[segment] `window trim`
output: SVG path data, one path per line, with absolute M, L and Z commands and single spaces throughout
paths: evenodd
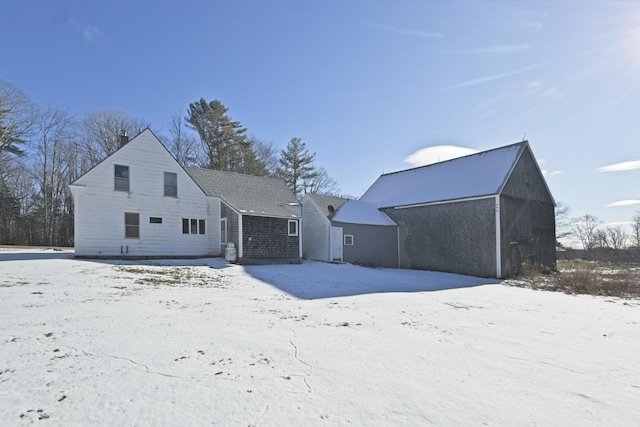
M 124 237 L 127 239 L 140 239 L 140 214 L 136 212 L 124 212 Z M 136 219 L 138 223 L 128 223 L 127 220 L 128 216 L 130 216 L 133 215 Z M 134 235 L 129 235 L 129 231 L 135 231 Z
M 114 191 L 130 192 L 130 165 L 114 164 L 114 169 L 113 173 L 114 181 Z M 117 176 L 117 169 L 118 167 L 122 168 L 126 168 L 127 172 L 127 177 L 125 178 Z M 123 183 L 126 182 L 126 188 L 119 188 L 117 183 Z
M 345 233 L 343 242 L 345 246 L 350 246 L 354 245 L 354 236 L 352 235 L 346 234 Z
M 164 187 L 164 191 L 163 193 L 165 197 L 170 197 L 177 198 L 178 196 L 178 176 L 176 172 L 172 172 L 164 171 L 163 176 Z M 167 175 L 171 175 L 175 176 L 175 185 L 173 184 L 167 184 Z M 173 189 L 174 194 L 168 194 L 168 189 Z
M 292 219 L 288 220 L 288 227 L 287 225 L 288 236 L 298 236 L 299 234 L 299 224 L 298 220 L 290 220 Z M 292 233 L 291 226 L 293 224 L 295 224 L 295 231 L 293 232 Z
M 227 228 L 227 218 L 221 218 L 220 221 L 221 242 L 221 244 L 226 244 L 228 243 Z

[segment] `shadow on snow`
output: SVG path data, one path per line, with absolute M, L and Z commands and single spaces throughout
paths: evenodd
M 222 258 L 178 259 L 152 259 L 144 260 L 122 259 L 100 259 L 82 258 L 83 261 L 114 265 L 139 265 L 172 266 L 205 265 L 217 270 L 228 269 L 247 275 L 300 299 L 312 299 L 342 297 L 369 294 L 399 292 L 421 292 L 438 291 L 473 287 L 490 284 L 500 284 L 501 280 L 438 272 L 414 270 L 369 268 L 348 264 L 335 264 L 305 260 L 302 264 L 281 264 L 242 266 L 230 264 Z M 0 251 L 0 261 L 44 260 L 49 259 L 73 259 L 74 255 L 73 251 L 61 251 L 49 249 L 33 250 L 21 251 Z
M 401 292 L 418 292 L 437 291 L 472 287 L 489 284 L 500 284 L 501 280 L 483 278 L 447 273 L 414 270 L 369 268 L 348 264 L 334 264 L 306 261 L 299 265 L 278 265 L 248 266 L 244 267 L 245 271 L 254 278 L 271 285 L 293 296 L 303 299 L 313 299 L 351 296 L 378 293 Z

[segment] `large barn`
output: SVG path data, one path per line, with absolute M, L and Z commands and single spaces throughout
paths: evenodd
M 312 222 L 305 223 L 303 230 L 303 248 L 314 248 L 312 259 L 352 262 L 365 265 L 441 271 L 487 277 L 507 277 L 515 274 L 524 260 L 556 268 L 554 201 L 527 141 L 518 143 L 435 164 L 381 175 L 359 200 L 346 200 L 325 219 L 330 223 L 329 238 L 313 241 L 320 233 L 314 231 Z M 303 199 L 303 213 L 326 209 L 321 198 L 311 196 Z M 330 247 L 322 249 L 325 240 Z

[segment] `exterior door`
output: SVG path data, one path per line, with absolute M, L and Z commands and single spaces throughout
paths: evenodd
M 330 238 L 330 261 L 343 261 L 343 231 L 342 227 L 331 227 Z

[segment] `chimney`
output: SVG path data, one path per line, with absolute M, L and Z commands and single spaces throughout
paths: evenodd
M 119 146 L 120 148 L 127 144 L 129 141 L 128 132 L 126 131 L 122 131 L 122 132 L 119 136 Z

